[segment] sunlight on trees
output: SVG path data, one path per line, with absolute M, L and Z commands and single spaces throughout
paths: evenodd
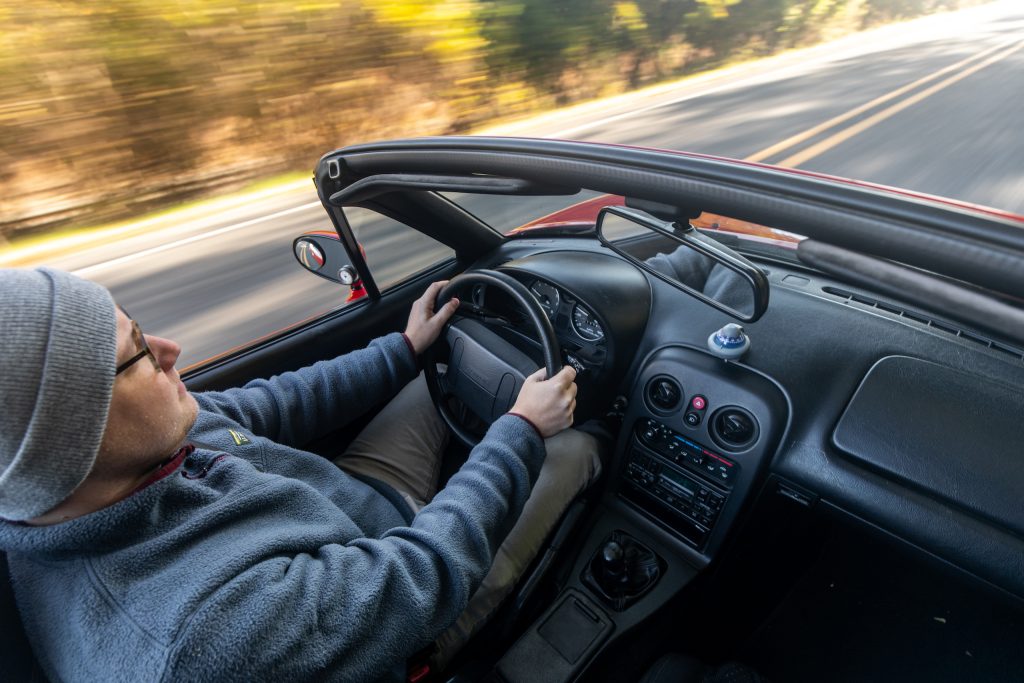
M 627 89 L 723 63 L 738 56 L 766 54 L 884 21 L 962 4 L 957 0 L 332 0 L 238 2 L 234 0 L 97 0 L 86 3 L 62 0 L 0 1 L 0 239 L 61 226 L 121 218 L 278 172 L 310 168 L 327 149 L 369 139 L 466 131 L 482 123 Z

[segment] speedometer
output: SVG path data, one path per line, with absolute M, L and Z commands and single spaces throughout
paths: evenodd
M 572 324 L 575 331 L 581 338 L 590 341 L 599 341 L 604 338 L 604 333 L 600 324 L 594 315 L 581 305 L 577 304 L 573 309 L 572 320 Z
M 552 321 L 554 320 L 560 303 L 560 297 L 558 289 L 551 285 L 543 281 L 537 280 L 530 288 L 531 293 L 535 296 Z

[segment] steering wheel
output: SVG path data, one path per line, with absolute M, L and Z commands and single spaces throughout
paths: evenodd
M 526 378 L 537 370 L 537 362 L 490 329 L 483 316 L 479 319 L 456 314 L 446 326 L 443 334 L 451 353 L 448 359 L 440 358 L 437 342 L 424 353 L 425 374 L 428 389 L 441 417 L 460 441 L 471 448 L 479 441 L 455 415 L 449 406 L 448 398 L 454 396 L 488 426 L 512 408 Z M 452 279 L 438 294 L 437 307 L 443 305 L 459 290 L 479 283 L 501 290 L 512 298 L 529 319 L 540 342 L 548 379 L 561 369 L 560 349 L 551 322 L 538 302 L 525 286 L 507 274 L 491 270 L 482 269 L 462 274 Z M 436 364 L 447 362 L 447 370 L 442 374 L 438 373 Z

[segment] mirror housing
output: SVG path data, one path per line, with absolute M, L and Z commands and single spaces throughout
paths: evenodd
M 351 290 L 347 301 L 353 301 L 366 295 L 359 273 L 350 263 L 346 249 L 336 233 L 322 231 L 312 231 L 299 236 L 293 242 L 293 256 L 304 269 L 318 276 L 337 283 L 349 286 Z
M 748 260 L 731 249 L 703 235 L 688 223 L 668 222 L 631 207 L 607 206 L 600 211 L 597 221 L 597 235 L 602 244 L 649 274 L 681 290 L 700 301 L 744 322 L 753 322 L 759 319 L 767 309 L 769 298 L 769 283 L 763 271 Z M 687 283 L 673 273 L 670 264 L 674 262 L 692 268 L 694 273 L 706 271 L 707 278 L 700 284 L 706 285 L 714 280 L 717 292 L 705 287 L 698 288 L 694 282 Z M 662 248 L 668 245 L 670 253 L 664 254 Z

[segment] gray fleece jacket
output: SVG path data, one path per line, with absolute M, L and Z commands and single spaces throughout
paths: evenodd
M 521 511 L 544 458 L 544 443 L 529 423 L 511 414 L 498 419 L 445 489 L 415 516 L 385 484 L 355 480 L 324 458 L 301 450 L 301 445 L 353 419 L 353 407 L 374 405 L 388 398 L 417 374 L 414 357 L 400 334 L 376 339 L 368 348 L 267 380 L 256 380 L 239 389 L 197 394 L 201 412 L 190 437 L 201 445 L 167 475 L 110 507 L 49 528 L 0 523 L 0 547 L 7 551 L 18 606 L 38 660 L 51 681 L 207 681 L 306 680 L 361 681 L 404 678 L 404 661 L 455 621 L 486 572 L 498 546 Z

